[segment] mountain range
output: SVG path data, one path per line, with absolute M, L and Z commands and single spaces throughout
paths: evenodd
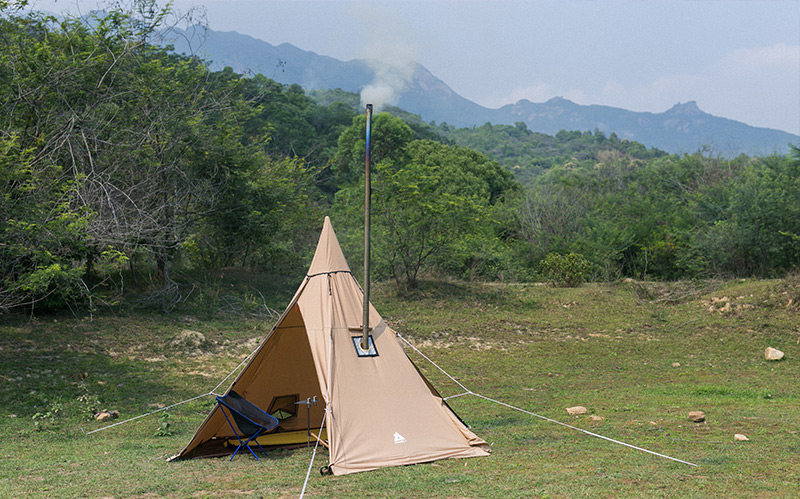
M 780 130 L 756 127 L 737 121 L 712 115 L 702 111 L 694 101 L 678 103 L 663 113 L 636 112 L 614 107 L 597 105 L 581 105 L 561 97 L 555 97 L 541 104 L 523 100 L 495 109 L 484 107 L 459 95 L 422 65 L 415 63 L 403 66 L 390 66 L 373 61 L 359 59 L 344 61 L 300 49 L 288 43 L 275 45 L 235 32 L 216 31 L 198 26 L 187 30 L 173 29 L 164 37 L 177 53 L 194 54 L 206 60 L 213 71 L 228 67 L 241 74 L 261 74 L 283 84 L 298 84 L 307 89 L 340 89 L 358 94 L 370 86 L 378 85 L 384 94 L 391 93 L 391 104 L 420 116 L 423 120 L 463 127 L 478 126 L 488 122 L 495 124 L 525 123 L 529 130 L 553 135 L 561 130 L 600 131 L 673 153 L 691 153 L 701 149 L 707 149 L 727 157 L 745 154 L 756 156 L 788 152 L 790 143 L 800 144 L 800 137 Z

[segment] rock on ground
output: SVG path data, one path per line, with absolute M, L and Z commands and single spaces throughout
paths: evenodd
M 586 414 L 588 411 L 586 407 L 580 406 L 576 406 L 572 407 L 566 408 L 567 413 L 570 415 L 577 415 Z
M 100 422 L 108 420 L 118 418 L 119 414 L 117 410 L 113 410 L 109 411 L 107 410 L 103 410 L 95 415 L 95 419 Z
M 705 421 L 705 415 L 703 411 L 690 411 L 688 414 L 688 419 L 693 422 L 699 423 Z
M 785 353 L 777 349 L 768 346 L 765 350 L 765 359 L 771 361 L 775 361 L 783 359 Z

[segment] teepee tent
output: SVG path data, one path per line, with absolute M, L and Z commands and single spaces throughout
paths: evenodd
M 370 342 L 367 350 L 361 349 L 363 306 L 361 289 L 350 271 L 330 222 L 326 216 L 318 245 L 307 275 L 286 310 L 229 389 L 280 420 L 277 430 L 257 438 L 260 445 L 282 445 L 306 442 L 309 427 L 313 436 L 328 441 L 330 470 L 337 475 L 448 458 L 461 458 L 489 455 L 489 445 L 471 432 L 450 408 L 402 350 L 394 332 L 370 304 L 369 310 Z M 211 411 L 190 442 L 174 459 L 230 455 L 236 447 L 235 436 L 218 405 Z M 314 397 L 324 403 L 305 406 L 296 404 Z

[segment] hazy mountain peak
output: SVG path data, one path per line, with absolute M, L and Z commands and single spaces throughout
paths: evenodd
M 691 100 L 684 103 L 679 102 L 667 111 L 668 114 L 677 115 L 696 115 L 705 114 L 699 107 L 695 101 Z

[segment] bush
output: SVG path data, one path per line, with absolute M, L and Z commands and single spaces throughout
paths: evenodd
M 547 280 L 557 287 L 578 287 L 585 281 L 589 274 L 590 264 L 582 255 L 571 252 L 565 255 L 550 253 L 540 262 L 542 273 Z

